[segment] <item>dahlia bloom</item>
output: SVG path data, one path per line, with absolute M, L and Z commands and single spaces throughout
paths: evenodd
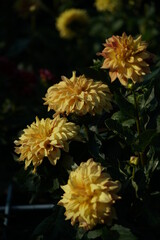
M 141 41 L 141 36 L 140 36 L 134 40 L 132 36 L 131 35 L 127 36 L 124 32 L 121 37 L 119 36 L 112 36 L 111 38 L 107 39 L 105 45 L 104 43 L 105 48 L 103 49 L 102 53 L 98 53 L 98 54 L 103 56 L 105 59 L 103 63 L 102 68 L 107 69 L 109 69 L 109 74 L 112 82 L 117 78 L 118 78 L 122 85 L 127 86 L 128 82 L 128 79 L 131 79 L 134 83 L 142 81 L 144 75 L 145 75 L 150 72 L 149 64 L 146 62 L 148 61 L 150 57 L 150 53 L 146 51 L 147 45 L 144 41 Z
M 84 75 L 77 77 L 74 71 L 72 77 L 69 79 L 64 76 L 61 77 L 62 81 L 50 87 L 47 92 L 44 99 L 45 101 L 44 105 L 48 105 L 48 110 L 52 109 L 57 113 L 55 114 L 66 113 L 68 116 L 71 112 L 79 115 L 84 115 L 88 113 L 92 115 L 101 114 L 103 109 L 108 112 L 113 108 L 110 102 L 112 96 L 109 89 L 107 85 L 99 81 L 95 82 L 91 79 L 87 79 Z
M 59 17 L 57 18 L 56 23 L 56 27 L 59 32 L 61 37 L 66 39 L 70 39 L 78 35 L 79 35 L 80 32 L 83 32 L 86 27 L 89 21 L 89 17 L 86 11 L 81 9 L 70 8 L 72 9 L 68 9 L 61 13 Z
M 69 140 L 75 137 L 78 131 L 79 127 L 74 124 L 75 123 L 67 122 L 67 118 L 61 118 L 58 116 L 54 119 L 48 119 L 50 118 L 40 120 L 36 116 L 36 122 L 34 122 L 29 126 L 23 130 L 24 133 L 20 136 L 19 140 L 14 142 L 17 147 L 15 147 L 15 153 L 20 154 L 19 161 L 25 161 L 25 169 L 32 163 L 35 169 L 42 163 L 44 157 L 48 157 L 49 160 L 52 165 L 56 165 L 57 161 L 60 158 L 61 154 L 60 148 L 64 150 L 64 151 L 68 151 L 69 145 L 68 140 Z
M 71 219 L 71 224 L 73 225 L 79 221 L 79 226 L 87 230 L 91 229 L 98 224 L 105 224 L 109 225 L 112 223 L 112 219 L 116 218 L 115 210 L 113 206 L 116 200 L 121 198 L 117 194 L 120 188 L 120 184 L 119 181 L 112 181 L 110 175 L 104 172 L 104 168 L 100 164 L 93 161 L 93 159 L 90 159 L 86 162 L 82 162 L 78 168 L 70 173 L 69 179 L 67 184 L 61 187 L 64 191 L 62 198 L 57 204 L 65 207 L 65 212 L 66 220 Z
M 120 1 L 116 0 L 95 0 L 95 3 L 94 4 L 97 10 L 100 11 L 106 11 L 106 10 L 110 12 L 113 12 L 117 7 L 118 6 L 119 6 Z

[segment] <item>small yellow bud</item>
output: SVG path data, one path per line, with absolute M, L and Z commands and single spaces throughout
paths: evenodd
M 29 8 L 29 11 L 32 12 L 36 11 L 37 7 L 35 4 L 33 6 L 32 4 Z
M 135 165 L 138 165 L 139 158 L 135 156 L 131 156 L 130 158 L 130 162 L 129 160 L 130 164 L 137 166 Z
M 128 89 L 132 90 L 134 85 L 133 81 L 131 84 L 130 82 L 127 86 Z

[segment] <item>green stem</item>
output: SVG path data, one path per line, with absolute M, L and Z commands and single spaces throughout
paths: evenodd
M 134 180 L 135 174 L 135 166 L 133 166 L 132 173 L 132 177 Z
M 137 132 L 139 136 L 141 132 L 141 130 L 140 119 L 138 105 L 136 95 L 137 94 L 133 91 L 134 98 L 134 102 L 136 111 L 136 120 Z M 143 152 L 139 152 L 139 158 L 141 162 L 141 165 L 144 166 L 144 153 Z
M 134 100 L 136 112 L 136 123 L 138 135 L 140 135 L 141 130 L 140 127 L 140 121 L 138 109 L 138 105 L 135 92 L 133 90 Z

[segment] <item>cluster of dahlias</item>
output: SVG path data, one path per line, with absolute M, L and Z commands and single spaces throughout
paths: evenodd
M 69 123 L 66 116 L 73 113 L 82 116 L 88 113 L 92 115 L 101 114 L 105 109 L 108 113 L 112 108 L 111 101 L 112 95 L 107 85 L 101 82 L 86 78 L 85 75 L 76 76 L 76 72 L 73 72 L 73 76 L 69 79 L 66 77 L 62 76 L 62 81 L 54 85 L 49 88 L 44 99 L 45 101 L 44 105 L 48 105 L 48 110 L 54 110 L 55 114 L 53 119 L 48 118 L 39 120 L 36 116 L 36 121 L 22 131 L 24 133 L 20 136 L 19 140 L 15 141 L 16 146 L 15 150 L 17 154 L 20 154 L 19 161 L 24 161 L 26 170 L 31 163 L 36 171 L 36 169 L 42 162 L 46 156 L 52 165 L 56 165 L 61 156 L 61 150 L 69 151 L 69 142 L 75 138 L 79 131 L 79 126 L 72 122 Z M 87 163 L 82 163 L 75 172 L 71 172 L 68 184 L 62 188 L 67 191 L 63 198 L 58 204 L 65 206 L 67 219 L 71 218 L 72 224 L 79 222 L 79 226 L 88 229 L 93 228 L 96 224 L 101 223 L 109 224 L 115 216 L 115 212 L 111 205 L 119 198 L 115 193 L 119 190 L 119 182 L 113 182 L 108 174 L 102 172 L 102 167 L 97 163 L 92 160 L 88 160 Z M 75 198 L 75 194 L 78 196 Z
M 54 110 L 55 114 L 53 119 L 43 119 L 39 120 L 37 116 L 36 121 L 37 122 L 33 122 L 27 129 L 24 129 L 24 132 L 21 136 L 18 141 L 15 141 L 16 146 L 15 150 L 17 154 L 21 154 L 20 155 L 19 161 L 25 161 L 25 169 L 32 163 L 35 168 L 41 164 L 44 158 L 44 157 L 48 157 L 51 164 L 55 165 L 57 161 L 60 157 L 60 150 L 69 151 L 69 141 L 75 138 L 78 133 L 79 127 L 74 123 L 68 122 L 66 117 L 63 116 L 67 116 L 72 113 L 79 115 L 84 115 L 88 113 L 92 115 L 101 114 L 103 110 L 110 111 L 112 108 L 111 101 L 112 95 L 107 85 L 102 83 L 101 81 L 95 82 L 91 79 L 86 78 L 84 74 L 78 77 L 77 77 L 75 72 L 73 72 L 73 76 L 69 79 L 63 76 L 61 81 L 57 84 L 55 84 L 49 88 L 44 99 L 46 104 L 48 105 L 48 110 Z
M 108 86 L 102 82 L 87 78 L 83 75 L 77 76 L 75 71 L 70 79 L 62 75 L 62 81 L 50 87 L 47 92 L 44 99 L 44 105 L 48 105 L 48 110 L 54 110 L 53 119 L 43 119 L 39 120 L 36 116 L 36 121 L 26 128 L 18 141 L 15 141 L 16 146 L 15 150 L 20 156 L 19 160 L 25 162 L 25 170 L 31 163 L 35 169 L 40 165 L 46 156 L 52 165 L 56 165 L 61 156 L 61 150 L 69 151 L 69 142 L 75 138 L 78 134 L 80 127 L 74 123 L 67 120 L 67 116 L 73 113 L 83 117 L 87 113 L 91 115 L 100 114 L 104 111 L 110 112 L 112 108 L 111 102 L 112 96 Z M 116 216 L 113 205 L 116 200 L 120 198 L 117 194 L 120 188 L 120 183 L 112 180 L 110 176 L 100 164 L 95 162 L 92 158 L 86 162 L 82 162 L 78 168 L 70 173 L 68 183 L 62 187 L 64 194 L 58 204 L 64 206 L 66 210 L 65 214 L 67 219 L 71 219 L 71 224 L 79 223 L 79 226 L 87 230 L 91 229 L 98 224 L 105 224 L 109 225 Z M 123 86 L 127 86 L 129 78 L 133 81 L 133 84 L 142 80 L 142 77 L 150 71 L 148 61 L 150 55 L 146 50 L 147 44 L 141 41 L 141 36 L 134 40 L 131 36 L 127 37 L 125 33 L 121 36 L 113 36 L 106 41 L 104 50 L 100 53 L 105 59 L 103 63 L 102 68 L 110 69 L 109 74 L 113 82 L 117 77 Z

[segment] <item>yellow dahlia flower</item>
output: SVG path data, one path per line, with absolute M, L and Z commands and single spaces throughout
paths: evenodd
M 112 109 L 111 102 L 110 104 L 111 98 L 111 94 L 109 89 L 107 85 L 99 81 L 95 82 L 91 79 L 87 79 L 84 75 L 77 77 L 74 71 L 72 77 L 69 79 L 64 76 L 61 77 L 62 81 L 50 87 L 47 92 L 44 99 L 45 101 L 44 105 L 48 105 L 48 110 L 53 109 L 57 114 L 61 113 L 65 113 L 68 115 L 71 113 L 75 113 L 79 115 L 84 115 L 89 112 L 91 115 L 100 114 L 104 108 L 108 113 Z
M 62 198 L 58 203 L 60 205 L 65 207 L 65 212 L 66 220 L 71 219 L 71 224 L 73 225 L 79 221 L 79 227 L 85 228 L 87 230 L 91 229 L 98 224 L 105 224 L 110 225 L 113 218 L 116 218 L 115 210 L 112 205 L 114 204 L 116 200 L 121 198 L 115 194 L 119 191 L 120 185 L 119 181 L 112 181 L 110 175 L 104 172 L 104 168 L 100 164 L 93 161 L 93 159 L 90 159 L 86 162 L 82 162 L 78 168 L 70 173 L 69 179 L 67 184 L 61 187 L 64 191 Z
M 50 118 L 40 120 L 36 116 L 36 122 L 34 122 L 28 127 L 22 131 L 24 132 L 20 137 L 18 141 L 16 139 L 15 143 L 18 147 L 15 147 L 15 152 L 20 155 L 19 161 L 25 161 L 25 169 L 32 163 L 35 168 L 42 163 L 44 157 L 48 157 L 51 164 L 56 165 L 57 161 L 60 158 L 61 154 L 60 148 L 64 150 L 64 151 L 68 151 L 69 145 L 68 141 L 76 136 L 78 128 L 74 123 L 68 122 L 66 118 L 61 118 L 58 116 L 54 119 L 48 119 Z
M 85 10 L 72 8 L 73 9 L 68 9 L 61 13 L 61 15 L 57 18 L 56 23 L 56 27 L 59 32 L 61 37 L 66 39 L 70 39 L 76 36 L 77 36 L 84 31 L 85 28 L 89 21 L 89 17 L 86 11 Z
M 104 11 L 109 10 L 107 11 L 113 12 L 117 7 L 118 5 L 119 7 L 120 1 L 116 0 L 95 0 L 95 4 L 94 4 L 97 10 L 100 11 Z
M 147 45 L 144 41 L 141 41 L 141 36 L 140 36 L 134 40 L 132 36 L 131 35 L 127 36 L 124 32 L 121 37 L 119 36 L 112 36 L 111 38 L 107 39 L 105 44 L 104 45 L 105 47 L 102 52 L 98 55 L 102 55 L 105 59 L 103 63 L 102 68 L 106 69 L 110 69 L 109 73 L 112 82 L 117 78 L 118 78 L 122 85 L 126 86 L 128 83 L 128 79 L 131 79 L 134 83 L 142 81 L 144 75 L 145 75 L 150 72 L 149 64 L 147 62 L 150 57 L 150 54 L 146 51 Z

